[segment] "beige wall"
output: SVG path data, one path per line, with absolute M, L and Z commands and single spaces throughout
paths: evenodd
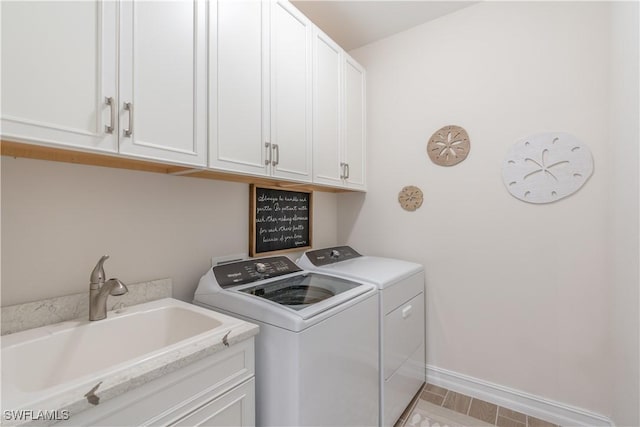
M 639 278 L 638 261 L 640 257 L 638 237 L 639 225 L 638 207 L 640 190 L 639 179 L 640 110 L 638 97 L 640 92 L 640 36 L 639 32 L 640 10 L 638 2 L 616 2 L 612 7 L 611 97 L 611 140 L 613 144 L 611 189 L 610 194 L 610 250 L 612 273 L 612 291 L 611 304 L 613 357 L 611 362 L 613 381 L 613 418 L 618 426 L 640 426 L 640 341 Z
M 610 416 L 610 310 L 611 282 L 607 262 L 607 202 L 611 176 L 609 120 L 609 96 L 610 6 L 605 3 L 543 2 L 483 2 L 349 53 L 367 68 L 369 192 L 365 195 L 339 195 L 339 239 L 368 254 L 401 257 L 426 265 L 427 295 L 427 363 L 432 365 Z M 573 196 L 552 204 L 534 205 L 517 200 L 505 190 L 501 178 L 501 161 L 515 140 L 533 133 L 552 130 L 572 133 L 590 147 L 595 161 L 595 172 L 585 186 Z M 426 144 L 433 131 L 451 123 L 465 127 L 471 137 L 471 152 L 465 162 L 450 168 L 435 166 L 426 155 Z M 403 211 L 396 201 L 399 190 L 405 185 L 418 185 L 426 195 L 423 206 L 413 214 Z
M 42 161 L 2 157 L 1 175 L 2 219 L 2 277 L 1 294 L 3 306 L 86 291 L 90 273 L 102 253 L 112 256 L 105 264 L 106 275 L 131 283 L 170 276 L 174 282 L 174 296 L 185 301 L 191 300 L 199 279 L 209 266 L 211 257 L 248 252 L 249 186 L 244 184 Z M 315 192 L 314 197 L 314 242 L 318 247 L 336 244 L 336 198 L 334 194 Z

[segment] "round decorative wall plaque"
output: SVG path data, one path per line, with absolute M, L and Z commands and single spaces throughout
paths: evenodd
M 410 211 L 415 211 L 422 205 L 423 201 L 423 193 L 418 187 L 414 186 L 404 186 L 398 195 L 398 201 L 403 209 Z
M 427 148 L 427 152 L 431 160 L 436 164 L 442 166 L 453 166 L 463 161 L 469 153 L 470 149 L 470 142 L 467 132 L 462 127 L 454 125 L 450 125 L 442 128 L 435 132 L 428 141 Z
M 547 132 L 534 134 L 519 140 L 510 148 L 502 164 L 502 173 L 504 184 L 511 195 L 523 201 L 537 204 L 553 202 L 571 195 L 580 189 L 586 182 L 593 172 L 593 159 L 589 148 L 574 136 L 567 133 L 557 132 Z

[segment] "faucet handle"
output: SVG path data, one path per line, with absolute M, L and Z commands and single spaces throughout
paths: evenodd
M 106 275 L 103 266 L 104 262 L 110 257 L 107 255 L 103 255 L 98 262 L 94 268 L 91 274 L 90 279 L 90 284 L 103 284 L 105 281 L 105 277 Z
M 111 287 L 110 291 L 110 295 L 115 296 L 119 296 L 124 294 L 128 292 L 128 289 L 126 285 L 118 279 L 116 278 L 111 278 L 105 282 L 105 285 L 110 285 Z

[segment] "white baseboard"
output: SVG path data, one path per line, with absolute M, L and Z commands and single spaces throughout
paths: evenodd
M 591 427 L 598 426 L 615 427 L 613 421 L 607 417 L 579 408 L 492 383 L 427 364 L 427 382 L 457 392 L 489 402 L 545 420 L 549 421 L 564 427 L 579 426 Z

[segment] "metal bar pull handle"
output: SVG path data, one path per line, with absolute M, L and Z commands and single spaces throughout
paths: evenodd
M 349 164 L 347 163 L 345 163 L 345 178 L 343 179 L 349 179 L 350 175 L 350 171 Z
M 273 144 L 272 147 L 276 154 L 275 155 L 275 160 L 272 161 L 272 166 L 277 166 L 279 163 L 279 148 L 278 144 Z
M 133 106 L 131 102 L 125 102 L 123 106 L 124 110 L 129 112 L 129 127 L 126 129 L 124 129 L 123 133 L 125 137 L 131 137 L 133 132 Z
M 105 125 L 105 132 L 109 134 L 112 134 L 114 130 L 115 126 L 115 103 L 113 97 L 105 97 L 105 104 L 109 106 L 110 108 L 110 123 L 109 125 Z
M 346 163 L 342 162 L 341 161 L 340 166 L 341 170 L 340 179 L 346 179 L 346 170 L 345 165 L 346 167 Z
M 266 150 L 264 163 L 266 167 L 267 166 L 271 163 L 272 158 L 271 151 L 271 143 L 267 141 L 266 143 L 265 141 L 265 148 Z
M 409 317 L 411 315 L 412 311 L 412 305 L 409 305 L 402 309 L 402 318 L 405 319 Z

